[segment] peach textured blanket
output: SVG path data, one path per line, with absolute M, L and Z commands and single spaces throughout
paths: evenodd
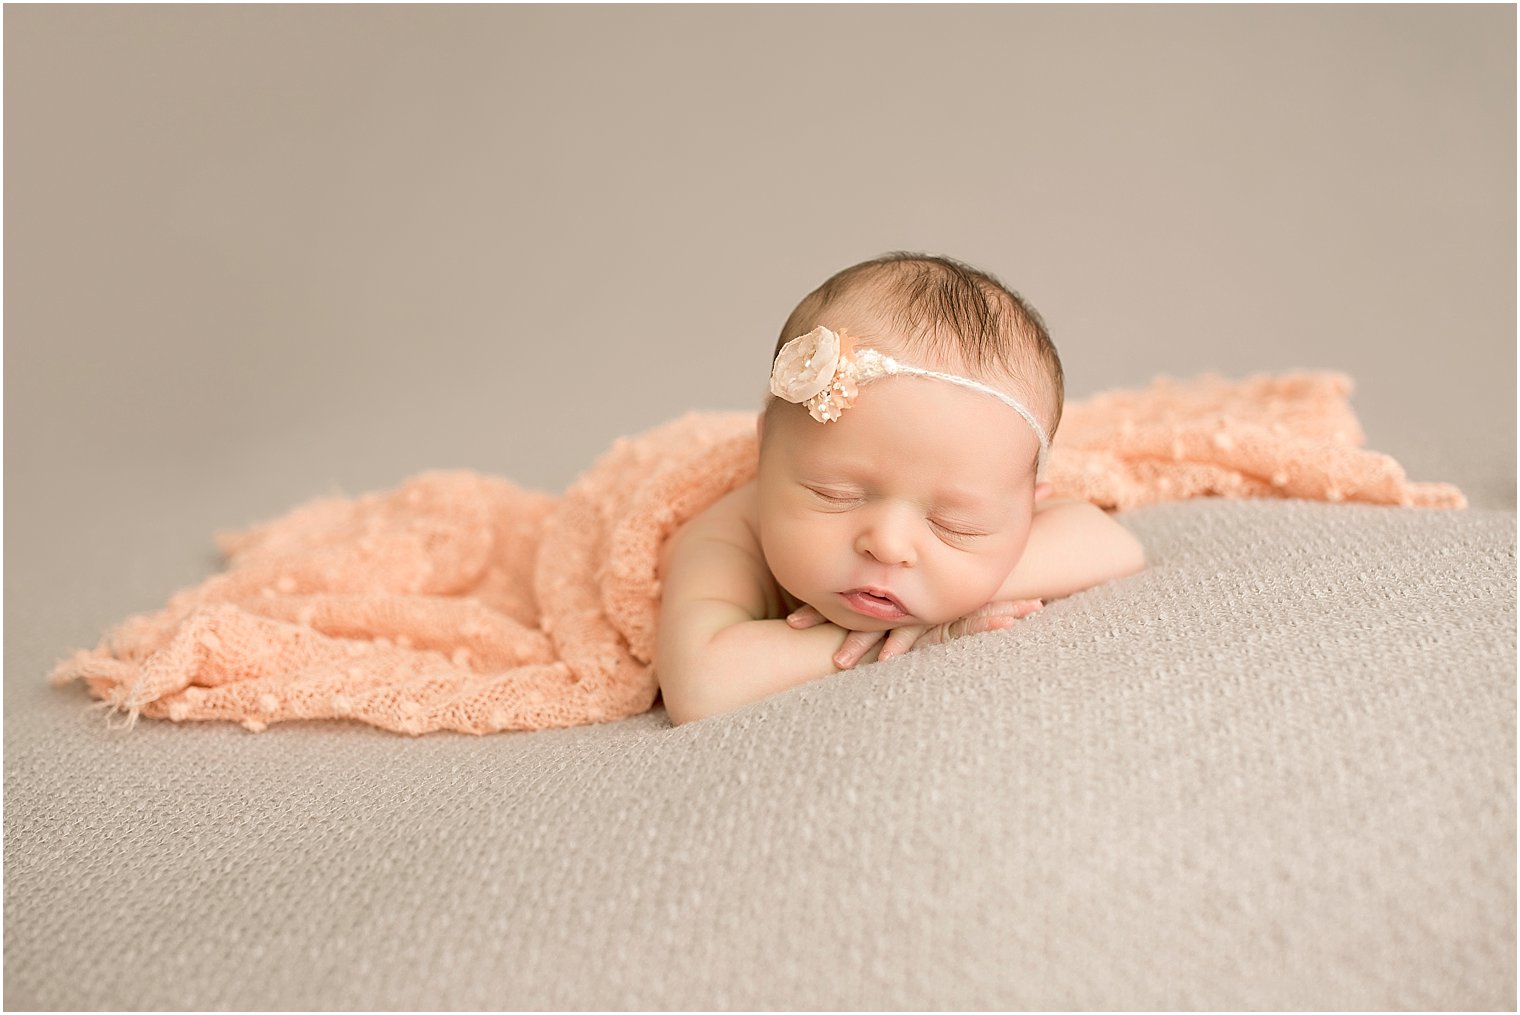
M 347 718 L 410 734 L 449 729 L 471 733 L 546 728 L 615 720 L 650 709 L 658 690 L 650 664 L 659 599 L 658 558 L 663 540 L 689 517 L 754 475 L 756 453 L 753 414 L 692 414 L 614 445 L 558 499 L 469 471 L 423 473 L 390 492 L 313 501 L 272 522 L 219 538 L 227 570 L 173 596 L 163 610 L 124 621 L 95 648 L 62 660 L 51 677 L 56 684 L 80 679 L 115 712 L 180 720 L 232 720 L 254 731 L 290 719 Z M 1362 431 L 1349 405 L 1350 382 L 1337 374 L 1298 374 L 1230 382 L 1210 377 L 1104 394 L 1068 407 L 1045 473 L 1057 493 L 1117 508 L 1198 496 L 1287 497 L 1430 507 L 1462 507 L 1462 494 L 1447 484 L 1411 484 L 1390 457 L 1361 449 Z

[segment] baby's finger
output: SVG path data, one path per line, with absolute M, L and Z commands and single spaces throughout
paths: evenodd
M 840 669 L 847 669 L 858 663 L 876 642 L 881 639 L 883 632 L 859 631 L 852 631 L 848 635 L 839 650 L 837 650 L 833 658 L 835 665 Z
M 1021 618 L 1011 614 L 972 615 L 951 626 L 951 637 L 954 638 L 1006 629 L 1015 626 Z
M 990 603 L 971 614 L 949 625 L 946 632 L 948 639 L 1006 629 L 1042 608 L 1043 604 L 1041 600 L 1010 600 Z
M 878 662 L 906 653 L 912 649 L 922 631 L 911 627 L 895 628 L 888 634 L 887 639 L 878 657 Z
M 991 616 L 1011 616 L 1017 618 L 1022 618 L 1040 610 L 1044 603 L 1036 598 L 1027 600 L 1011 600 L 995 601 L 990 603 L 969 615 L 970 617 Z
M 822 614 L 812 606 L 804 604 L 785 618 L 790 627 L 800 630 L 810 628 L 826 622 Z
M 1021 618 L 1029 616 L 1043 608 L 1043 601 L 1038 599 L 1016 600 L 1008 602 L 1011 614 L 1017 618 Z

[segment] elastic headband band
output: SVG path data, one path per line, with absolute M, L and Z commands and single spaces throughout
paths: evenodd
M 965 377 L 906 365 L 873 349 L 854 350 L 854 339 L 820 326 L 807 334 L 788 341 L 777 354 L 772 370 L 770 388 L 773 394 L 788 402 L 805 405 L 813 419 L 825 423 L 838 420 L 857 398 L 859 385 L 888 376 L 909 375 L 947 382 L 993 397 L 1016 411 L 1036 434 L 1040 447 L 1038 467 L 1042 467 L 1049 450 L 1049 438 L 1040 422 L 1022 402 L 997 389 Z

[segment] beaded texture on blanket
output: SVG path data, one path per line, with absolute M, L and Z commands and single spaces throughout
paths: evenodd
M 753 476 L 757 458 L 753 414 L 692 414 L 633 438 L 620 439 L 558 499 L 469 471 L 423 473 L 390 492 L 313 501 L 274 521 L 219 538 L 227 570 L 175 595 L 161 612 L 129 618 L 92 649 L 62 660 L 51 677 L 56 684 L 80 680 L 129 726 L 141 715 L 172 720 L 229 720 L 254 731 L 291 719 L 349 719 L 412 735 L 444 729 L 471 733 L 548 728 L 617 720 L 650 709 L 659 688 L 651 667 L 658 607 L 660 547 L 677 526 Z M 1411 484 L 1391 457 L 1362 449 L 1363 433 L 1348 403 L 1350 380 L 1335 374 L 1300 374 L 1228 382 L 1214 377 L 1108 393 L 1068 406 L 1044 475 L 1056 492 L 1114 509 L 1199 496 L 1283 497 L 1427 507 L 1462 507 L 1462 494 L 1449 484 Z

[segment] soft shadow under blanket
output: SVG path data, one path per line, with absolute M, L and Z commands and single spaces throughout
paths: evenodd
M 56 684 L 81 679 L 114 712 L 178 720 L 232 720 L 254 731 L 290 719 L 349 718 L 410 735 L 445 729 L 476 733 L 557 727 L 616 720 L 650 709 L 659 689 L 651 667 L 660 591 L 658 565 L 661 544 L 681 523 L 753 476 L 756 467 L 755 416 L 693 413 L 633 438 L 620 439 L 558 499 L 469 471 L 423 473 L 390 492 L 313 501 L 272 522 L 218 538 L 227 570 L 173 596 L 164 610 L 127 619 L 95 648 L 62 660 L 51 677 Z M 1426 507 L 1464 507 L 1461 493 L 1447 484 L 1411 484 L 1391 457 L 1362 449 L 1363 433 L 1349 405 L 1350 380 L 1336 374 L 1295 374 L 1231 382 L 1208 376 L 1185 382 L 1160 380 L 1145 390 L 1111 392 L 1068 405 L 1044 475 L 1056 493 L 1119 509 L 1195 496 L 1286 497 Z

